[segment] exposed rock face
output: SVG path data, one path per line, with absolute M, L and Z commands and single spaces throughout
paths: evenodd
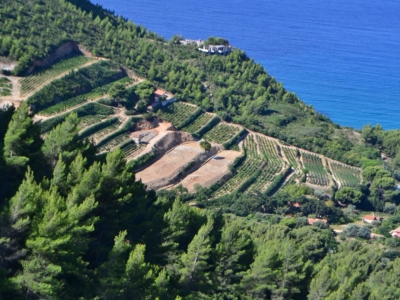
M 65 57 L 69 56 L 73 54 L 80 54 L 82 53 L 77 43 L 72 41 L 64 44 L 59 47 L 55 52 L 44 59 L 35 61 L 28 71 L 26 75 L 28 75 L 32 73 L 38 68 L 48 67 L 49 66 L 55 62 Z
M 148 130 L 153 129 L 159 126 L 159 122 L 157 118 L 155 118 L 151 121 L 145 120 L 143 120 L 139 122 L 135 125 L 135 131 L 137 131 Z
M 184 142 L 192 141 L 194 140 L 193 136 L 189 133 L 178 131 L 176 132 L 169 132 L 161 139 L 155 143 L 153 147 L 159 154 L 163 154 L 171 149 L 176 146 Z

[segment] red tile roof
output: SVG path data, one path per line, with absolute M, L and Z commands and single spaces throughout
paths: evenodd
M 382 219 L 382 217 L 373 215 L 366 215 L 362 218 L 364 219 L 372 221 Z
M 158 89 L 153 93 L 157 96 L 160 97 L 165 95 L 166 93 L 164 90 Z

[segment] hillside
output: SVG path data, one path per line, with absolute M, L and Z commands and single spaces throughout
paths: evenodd
M 182 44 L 175 38 L 168 42 L 147 30 L 86 1 L 46 0 L 37 1 L 5 0 L 0 3 L 0 57 L 0 174 L 0 299 L 386 299 L 399 299 L 400 243 L 393 232 L 400 225 L 399 192 L 395 190 L 399 144 L 398 131 L 384 131 L 378 126 L 366 126 L 361 133 L 334 124 L 286 90 L 239 49 L 225 56 L 206 55 Z M 370 215 L 371 223 L 363 221 L 365 213 Z
M 139 26 L 104 11 L 86 1 L 79 2 L 84 11 L 80 12 L 68 1 L 58 1 L 46 0 L 39 3 L 7 0 L 0 4 L 1 17 L 6 18 L 6 22 L 1 31 L 0 55 L 6 56 L 8 60 L 18 60 L 18 65 L 13 74 L 25 74 L 34 61 L 45 59 L 59 47 L 73 40 L 95 55 L 110 58 L 135 71 L 139 76 L 146 77 L 158 86 L 163 87 L 176 95 L 178 99 L 193 103 L 208 111 L 217 113 L 225 120 L 234 122 L 256 131 L 278 138 L 296 146 L 340 160 L 345 163 L 360 164 L 357 155 L 346 154 L 353 146 L 348 130 L 343 129 L 299 100 L 296 95 L 287 91 L 258 64 L 246 56 L 244 52 L 236 49 L 230 56 L 207 56 L 199 52 L 192 46 L 182 46 L 172 40 L 168 42 Z M 31 28 L 31 32 L 22 28 Z
M 276 192 L 282 184 L 304 182 L 310 187 L 327 194 L 346 186 L 356 188 L 362 183 L 361 170 L 310 152 L 289 145 L 276 139 L 253 132 L 239 125 L 225 122 L 216 114 L 206 112 L 198 107 L 181 102 L 175 102 L 164 107 L 160 106 L 150 130 L 138 130 L 137 122 L 146 122 L 137 109 L 129 111 L 123 106 L 116 107 L 108 92 L 111 86 L 118 84 L 123 86 L 126 99 L 131 102 L 138 98 L 139 90 L 143 85 L 148 85 L 144 79 L 110 61 L 82 56 L 75 56 L 55 64 L 49 69 L 35 73 L 18 81 L 21 88 L 17 97 L 10 96 L 14 101 L 26 99 L 36 113 L 35 120 L 40 123 L 42 133 L 46 134 L 63 121 L 72 113 L 76 113 L 80 119 L 80 137 L 92 140 L 97 146 L 99 153 L 109 152 L 119 147 L 123 150 L 128 161 L 141 159 L 150 156 L 149 162 L 158 161 L 138 173 L 137 177 L 151 189 L 160 189 L 181 184 L 193 192 L 197 184 L 205 188 L 214 187 L 213 198 L 238 191 L 249 193 L 260 192 L 269 195 Z M 215 177 L 203 182 L 209 168 L 217 160 L 221 163 L 216 166 Z M 212 151 L 202 151 L 197 141 L 201 139 L 211 142 L 213 146 Z M 226 153 L 231 159 L 226 160 L 220 151 L 236 148 L 236 156 L 233 151 Z M 156 127 L 161 120 L 171 122 L 170 125 Z M 189 133 L 184 137 L 176 128 Z M 188 153 L 197 148 L 193 157 Z M 170 156 L 176 156 L 177 162 L 174 163 Z M 185 151 L 181 150 L 180 143 L 184 143 Z M 259 173 L 256 180 L 252 177 L 255 173 Z M 133 102 L 124 106 L 135 106 Z M 139 117 L 131 117 L 135 113 Z

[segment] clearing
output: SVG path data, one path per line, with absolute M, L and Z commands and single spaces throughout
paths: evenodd
M 173 180 L 193 161 L 199 160 L 201 156 L 206 152 L 200 147 L 199 142 L 187 142 L 176 147 L 171 151 L 167 153 L 160 159 L 142 171 L 138 172 L 136 175 L 136 179 L 141 179 L 143 183 L 147 185 L 147 189 L 158 189 L 172 183 Z
M 236 158 L 242 155 L 242 153 L 237 151 L 232 151 L 229 150 L 220 152 L 215 156 L 209 160 L 202 166 L 197 170 L 189 175 L 180 182 L 179 184 L 188 189 L 191 193 L 195 192 L 195 185 L 198 184 L 204 187 L 209 187 L 213 184 L 220 181 L 226 176 L 231 173 L 229 166 L 232 165 Z

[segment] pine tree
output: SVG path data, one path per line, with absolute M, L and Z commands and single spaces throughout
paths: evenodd
M 97 287 L 97 295 L 104 299 L 147 299 L 151 297 L 151 299 L 169 299 L 172 295 L 167 295 L 167 290 L 169 283 L 169 279 L 164 269 L 158 271 L 158 267 L 145 262 L 145 246 L 141 244 L 136 245 L 134 248 L 130 245 L 130 241 L 126 239 L 127 231 L 122 231 L 115 238 L 114 246 L 109 255 L 108 260 L 96 271 L 100 281 Z
M 245 269 L 249 266 L 244 265 L 252 258 L 252 245 L 249 233 L 240 219 L 235 218 L 226 219 L 226 224 L 222 229 L 220 242 L 216 245 L 215 254 L 215 274 L 217 282 L 215 285 L 218 287 L 219 292 L 224 294 L 229 293 L 234 294 L 236 289 L 235 285 L 239 283 L 244 274 Z
M 329 266 L 325 266 L 313 279 L 310 286 L 308 298 L 310 300 L 320 300 L 325 299 L 328 295 L 329 297 L 331 287 L 334 286 L 334 280 L 331 276 L 331 274 Z
M 146 194 L 143 184 L 139 182 L 135 182 L 134 174 L 127 168 L 123 152 L 119 148 L 114 151 L 107 154 L 106 163 L 102 165 L 100 173 L 93 171 L 90 175 L 82 177 L 82 182 L 87 180 L 89 185 L 95 189 L 96 198 L 99 204 L 94 213 L 101 218 L 96 225 L 90 252 L 87 256 L 94 266 L 98 266 L 105 261 L 112 246 L 112 240 L 120 231 L 127 230 L 128 234 L 128 239 L 133 243 L 140 242 L 146 238 L 146 234 L 152 227 L 151 221 L 153 213 L 153 206 L 154 198 Z M 87 191 L 86 185 L 79 185 L 79 189 L 78 194 Z M 110 224 L 110 220 L 114 220 Z
M 164 215 L 164 220 L 166 225 L 162 233 L 163 237 L 162 251 L 165 253 L 166 260 L 168 264 L 167 267 L 170 273 L 176 275 L 177 271 L 174 267 L 179 259 L 184 250 L 186 250 L 189 243 L 200 227 L 203 221 L 203 217 L 199 216 L 196 210 L 181 201 L 178 196 L 174 201 L 172 206 Z
M 28 106 L 25 101 L 14 114 L 11 121 L 8 126 L 8 129 L 4 138 L 4 155 L 10 167 L 24 167 L 33 153 L 37 151 L 39 135 L 38 127 L 33 124 L 33 121 L 30 115 Z
M 206 224 L 201 227 L 189 245 L 186 253 L 183 254 L 181 258 L 181 267 L 179 271 L 180 275 L 180 282 L 186 291 L 202 291 L 206 290 L 210 283 L 209 280 L 209 269 L 210 267 L 207 262 L 211 253 L 211 245 L 210 234 L 213 228 L 213 218 L 209 217 Z
M 60 153 L 58 161 L 55 167 L 53 172 L 52 185 L 56 187 L 57 187 L 59 193 L 65 196 L 67 195 L 68 185 L 67 187 L 66 176 L 66 166 L 62 159 L 62 155 Z
M 90 217 L 91 212 L 96 208 L 97 204 L 93 196 L 88 197 L 82 203 L 68 203 L 63 197 L 59 195 L 57 187 L 51 185 L 50 190 L 42 192 L 40 201 L 42 205 L 41 210 L 36 215 L 36 221 L 26 241 L 26 246 L 30 254 L 21 262 L 23 270 L 19 275 L 15 277 L 15 281 L 29 294 L 34 293 L 46 298 L 75 298 L 79 295 L 87 293 L 88 289 L 83 285 L 77 288 L 75 284 L 81 281 L 86 284 L 88 283 L 86 264 L 81 257 L 88 250 L 89 238 L 89 233 L 93 231 L 97 217 Z
M 96 291 L 97 295 L 104 299 L 109 299 L 116 298 L 121 299 L 125 283 L 125 279 L 123 275 L 127 259 L 128 259 L 129 253 L 132 249 L 132 247 L 129 242 L 126 238 L 127 233 L 126 231 L 122 231 L 115 237 L 114 241 L 114 245 L 108 256 L 108 260 L 96 270 L 96 276 L 99 280 L 99 284 L 96 284 Z
M 280 268 L 278 276 L 276 278 L 276 289 L 272 291 L 272 297 L 275 299 L 296 299 L 296 294 L 300 294 L 300 289 L 304 280 L 306 273 L 310 266 L 310 262 L 305 262 L 303 257 L 300 252 L 295 246 L 292 241 L 287 239 L 282 241 L 279 249 L 281 256 L 281 260 L 282 264 Z
M 63 123 L 59 125 L 50 132 L 47 136 L 44 142 L 42 149 L 44 157 L 51 168 L 53 170 L 58 160 L 59 154 L 63 153 L 62 154 L 65 161 L 69 163 L 77 156 L 78 150 L 83 149 L 83 144 L 79 141 L 78 136 L 78 125 L 79 121 L 78 117 L 76 113 L 70 113 Z
M 37 155 L 41 146 L 40 129 L 33 121 L 29 113 L 29 106 L 24 102 L 13 115 L 4 138 L 4 151 L 5 171 L 0 177 L 3 177 L 2 184 L 0 187 L 0 199 L 13 196 L 22 180 L 29 160 Z
M 246 299 L 261 299 L 270 298 L 272 290 L 276 289 L 275 279 L 278 275 L 280 266 L 279 243 L 278 241 L 269 241 L 259 248 L 259 252 L 256 256 L 250 268 L 242 279 L 241 286 L 245 293 Z

